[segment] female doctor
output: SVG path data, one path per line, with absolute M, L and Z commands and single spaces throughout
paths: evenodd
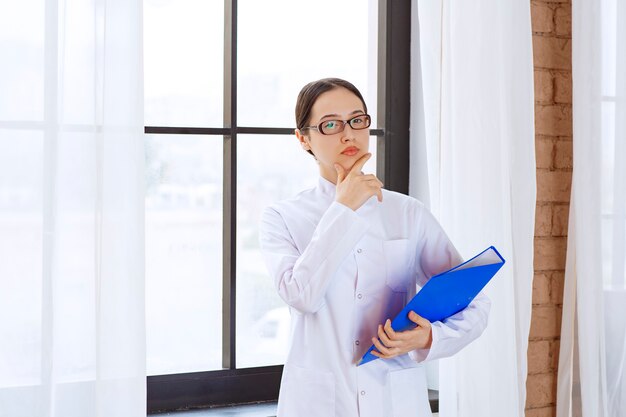
M 370 116 L 361 93 L 350 82 L 332 78 L 311 82 L 302 89 L 297 100 L 295 134 L 303 149 L 312 154 L 319 166 L 320 176 L 316 187 L 266 208 L 262 215 L 260 230 L 261 250 L 280 297 L 289 305 L 292 320 L 289 351 L 284 368 L 278 403 L 278 417 L 424 417 L 431 416 L 423 362 L 453 355 L 481 334 L 487 324 L 490 302 L 481 293 L 466 309 L 443 321 L 432 323 L 412 312 L 408 316 L 417 326 L 411 330 L 395 332 L 389 323 L 428 278 L 461 263 L 462 259 L 434 217 L 418 200 L 386 189 L 376 176 L 361 171 L 368 158 Z M 375 355 L 382 358 L 357 367 L 359 360 L 372 343 L 376 346 Z

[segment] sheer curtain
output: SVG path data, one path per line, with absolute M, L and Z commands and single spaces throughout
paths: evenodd
M 413 17 L 414 26 L 412 66 L 411 193 L 427 202 L 465 259 L 494 244 L 508 262 L 485 291 L 492 301 L 489 326 L 480 338 L 453 357 L 440 361 L 439 406 L 441 416 L 520 417 L 524 415 L 528 341 L 531 313 L 535 200 L 534 99 L 530 12 L 530 3 L 524 1 L 504 2 L 496 0 L 482 0 L 468 3 L 445 1 L 419 1 Z
M 610 417 L 626 417 L 626 52 L 626 2 L 618 0 L 604 0 L 593 2 L 574 0 L 572 4 L 573 142 L 574 162 L 568 236 L 568 246 L 564 294 L 557 396 L 557 416 Z
M 124 0 L 88 1 L 27 0 L 18 2 L 1 2 L 0 16 L 0 144 L 0 417 L 86 416 L 129 417 L 145 415 L 145 367 L 143 201 L 143 107 L 141 2 Z

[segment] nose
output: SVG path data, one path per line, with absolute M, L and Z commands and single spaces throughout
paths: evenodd
M 354 141 L 355 139 L 354 134 L 355 130 L 351 127 L 349 123 L 346 123 L 343 130 L 341 140 L 344 143 L 350 141 Z

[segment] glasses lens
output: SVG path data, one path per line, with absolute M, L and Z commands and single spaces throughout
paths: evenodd
M 344 127 L 344 122 L 337 120 L 328 120 L 321 123 L 321 133 L 327 135 L 334 134 L 342 131 Z
M 367 128 L 370 126 L 371 120 L 369 116 L 370 115 L 361 115 L 351 119 L 349 122 L 352 129 L 358 130 Z

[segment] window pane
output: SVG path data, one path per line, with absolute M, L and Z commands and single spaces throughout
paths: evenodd
M 145 121 L 146 125 L 168 126 L 192 126 L 221 127 L 223 123 L 223 76 L 224 8 L 223 1 L 187 0 L 144 0 L 144 51 Z
M 2 340 L 0 347 L 0 387 L 40 384 L 41 364 L 41 288 L 43 219 L 42 210 L 43 182 L 43 133 L 34 131 L 0 130 L 0 212 L 0 251 L 2 258 L 0 265 L 0 316 L 6 319 L 0 320 L 0 333 Z
M 212 370 L 221 369 L 222 261 L 222 169 L 223 137 L 182 135 L 147 135 L 145 140 L 146 162 L 146 278 L 147 368 L 149 375 Z
M 316 186 L 319 176 L 319 169 L 314 159 L 299 146 L 297 139 L 292 136 L 238 135 L 237 206 L 237 368 L 272 365 L 283 363 L 287 353 L 290 318 L 287 306 L 277 294 L 273 281 L 269 275 L 259 249 L 258 239 L 260 214 L 264 208 L 273 202 L 294 196 L 302 190 Z M 373 155 L 362 170 L 367 173 L 375 173 L 376 147 L 376 136 L 370 138 L 370 151 Z
M 290 316 L 286 305 L 278 296 L 260 253 L 258 241 L 258 227 L 260 215 L 264 207 L 274 201 L 290 197 L 307 188 L 315 186 L 318 176 L 317 166 L 312 156 L 302 150 L 295 136 L 238 135 L 237 210 L 237 368 L 277 364 L 284 363 L 288 344 Z M 264 158 L 257 157 L 261 150 Z
M 314 3 L 302 0 L 270 0 L 261 2 L 253 0 L 240 0 L 238 6 L 238 107 L 238 123 L 242 126 L 271 126 L 290 127 L 295 126 L 294 109 L 298 92 L 307 82 L 326 77 L 340 77 L 352 82 L 364 96 L 374 127 L 376 119 L 377 39 L 377 14 L 378 0 L 352 0 L 339 2 L 331 0 L 321 0 Z

